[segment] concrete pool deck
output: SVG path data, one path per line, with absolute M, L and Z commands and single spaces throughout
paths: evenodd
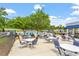
M 50 43 L 43 39 L 39 39 L 38 42 L 38 44 L 34 46 L 36 47 L 34 48 L 29 48 L 28 46 L 26 47 L 21 48 L 19 47 L 20 45 L 18 40 L 16 40 L 8 56 L 59 56 L 58 50 L 56 49 L 53 43 Z M 70 44 L 70 42 L 66 41 L 60 41 L 63 45 L 63 43 L 67 43 Z

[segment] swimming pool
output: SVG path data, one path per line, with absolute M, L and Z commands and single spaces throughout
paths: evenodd
M 36 36 L 41 34 L 41 32 L 33 31 L 27 31 L 25 32 L 17 32 L 17 35 L 30 35 L 34 34 Z

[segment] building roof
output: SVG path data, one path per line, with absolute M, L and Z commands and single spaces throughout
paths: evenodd
M 74 28 L 79 28 L 79 25 L 72 25 L 71 26 L 67 26 L 64 28 L 68 29 L 67 28 L 69 29 Z
M 79 28 L 79 21 L 74 22 L 68 23 L 67 23 L 65 28 L 70 28 L 68 29 L 73 28 Z

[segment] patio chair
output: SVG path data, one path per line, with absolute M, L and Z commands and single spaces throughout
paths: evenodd
M 79 41 L 74 40 L 73 42 L 73 46 L 74 45 L 79 47 Z
M 38 40 L 38 35 L 32 43 L 32 45 L 36 45 Z
M 33 42 L 29 44 L 29 47 L 34 48 L 34 45 L 36 45 L 38 41 L 38 36 L 32 41 Z
M 65 50 L 61 48 L 60 44 L 57 38 L 55 39 L 53 39 L 53 40 L 55 47 L 56 48 L 57 48 L 60 55 L 64 54 L 65 56 L 69 56 L 69 54 L 67 54 Z
M 44 35 L 45 40 L 47 38 L 49 37 L 46 35 Z
M 56 48 L 57 48 L 60 55 L 61 55 L 61 48 L 59 43 L 57 39 L 53 39 L 53 40 L 55 47 Z
M 20 35 L 19 37 L 19 43 L 22 45 L 26 44 L 26 43 Z
M 21 45 L 24 45 L 26 43 L 23 41 L 19 41 Z
M 46 41 L 50 42 L 49 36 L 45 35 L 44 38 Z

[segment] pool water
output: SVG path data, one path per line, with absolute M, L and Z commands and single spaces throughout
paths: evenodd
M 18 35 L 29 35 L 29 36 L 33 34 L 36 36 L 42 34 L 40 32 L 34 31 L 28 31 L 24 32 L 17 32 Z

